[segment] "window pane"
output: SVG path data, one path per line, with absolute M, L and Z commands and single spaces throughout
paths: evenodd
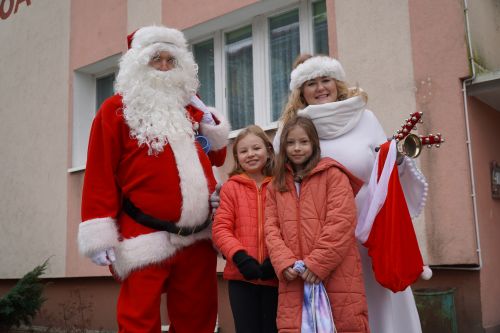
M 313 3 L 313 28 L 314 50 L 314 54 L 322 54 L 329 55 L 328 40 L 328 29 L 326 11 L 326 4 L 324 0 Z
M 196 61 L 198 65 L 198 73 L 200 82 L 199 95 L 206 105 L 215 106 L 215 95 L 214 62 L 214 43 L 212 39 L 193 45 L 193 53 Z
M 96 79 L 96 110 L 98 110 L 103 102 L 109 97 L 111 97 L 114 93 L 114 86 L 113 88 L 115 78 L 115 74 L 113 73 L 111 74 L 106 76 L 100 77 Z
M 279 117 L 288 96 L 290 75 L 293 62 L 299 53 L 300 49 L 299 20 L 299 11 L 297 9 L 269 19 L 270 50 L 271 78 L 271 95 L 272 121 L 276 121 Z
M 229 119 L 233 129 L 238 129 L 254 123 L 253 65 L 252 54 L 252 33 L 251 26 L 248 26 L 225 34 L 226 77 L 227 91 L 227 102 Z

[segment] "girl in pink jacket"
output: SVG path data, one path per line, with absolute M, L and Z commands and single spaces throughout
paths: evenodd
M 280 150 L 277 160 L 275 177 L 268 191 L 265 228 L 266 242 L 272 262 L 279 280 L 279 295 L 277 321 L 278 332 L 301 332 L 304 294 L 304 283 L 318 284 L 322 282 L 326 290 L 337 332 L 369 332 L 366 301 L 359 253 L 354 233 L 356 221 L 356 211 L 354 197 L 362 183 L 339 163 L 330 158 L 321 158 L 318 134 L 310 119 L 296 116 L 284 125 L 280 141 Z M 293 267 L 296 261 L 303 261 L 306 270 L 299 274 Z
M 277 288 L 278 283 L 266 249 L 264 237 L 264 211 L 267 187 L 270 182 L 274 164 L 274 152 L 271 142 L 260 127 L 252 125 L 240 132 L 233 144 L 233 154 L 235 165 L 229 179 L 223 186 L 220 193 L 220 205 L 217 210 L 213 227 L 213 240 L 227 260 L 223 276 L 228 281 L 229 298 L 237 333 L 268 333 L 277 332 L 276 323 L 276 317 L 278 293 Z

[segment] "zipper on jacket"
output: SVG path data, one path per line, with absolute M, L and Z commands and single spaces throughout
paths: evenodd
M 296 186 L 294 181 L 292 180 L 293 189 L 296 201 L 296 206 L 297 226 L 297 235 L 299 246 L 299 254 L 302 261 L 303 259 L 303 255 L 304 251 L 303 250 L 302 239 L 301 235 L 302 235 L 300 207 L 300 192 L 302 192 L 303 188 L 302 189 L 302 184 L 298 185 L 300 186 L 300 191 L 298 194 Z
M 258 259 L 259 263 L 262 263 L 264 258 L 263 257 L 264 252 L 263 235 L 263 220 L 264 220 L 262 215 L 263 211 L 262 206 L 262 189 L 263 183 L 259 188 L 256 183 L 257 189 L 257 194 L 258 224 Z

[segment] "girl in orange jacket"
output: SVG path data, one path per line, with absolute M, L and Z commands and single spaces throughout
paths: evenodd
M 296 333 L 301 332 L 303 315 L 304 283 L 318 284 L 322 282 L 327 293 L 335 326 L 338 332 L 362 333 L 369 332 L 366 301 L 359 253 L 354 233 L 356 222 L 356 210 L 354 198 L 362 183 L 343 166 L 331 158 L 321 158 L 318 134 L 311 120 L 303 117 L 295 117 L 284 125 L 280 141 L 280 147 L 274 180 L 268 191 L 266 210 L 265 237 L 271 260 L 275 268 L 279 281 L 279 295 L 277 321 L 279 332 Z M 302 261 L 306 270 L 299 274 L 293 267 L 297 261 Z
M 221 189 L 220 196 L 220 205 L 216 213 L 213 228 L 213 241 L 227 260 L 223 275 L 228 282 L 229 297 L 237 333 L 267 333 L 277 332 L 276 323 L 277 300 L 278 296 L 276 275 L 269 259 L 264 238 L 264 211 L 267 187 L 270 182 L 274 164 L 274 153 L 271 142 L 260 127 L 251 125 L 239 133 L 233 144 L 233 154 L 235 166 L 228 180 Z

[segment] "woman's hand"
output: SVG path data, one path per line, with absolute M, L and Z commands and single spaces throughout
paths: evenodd
M 283 274 L 286 280 L 291 281 L 292 281 L 298 277 L 298 272 L 293 269 L 292 267 L 288 267 L 287 269 L 283 271 Z
M 301 275 L 301 277 L 305 282 L 313 284 L 319 284 L 321 281 L 319 277 L 311 271 L 310 270 L 306 268 L 306 270 Z

